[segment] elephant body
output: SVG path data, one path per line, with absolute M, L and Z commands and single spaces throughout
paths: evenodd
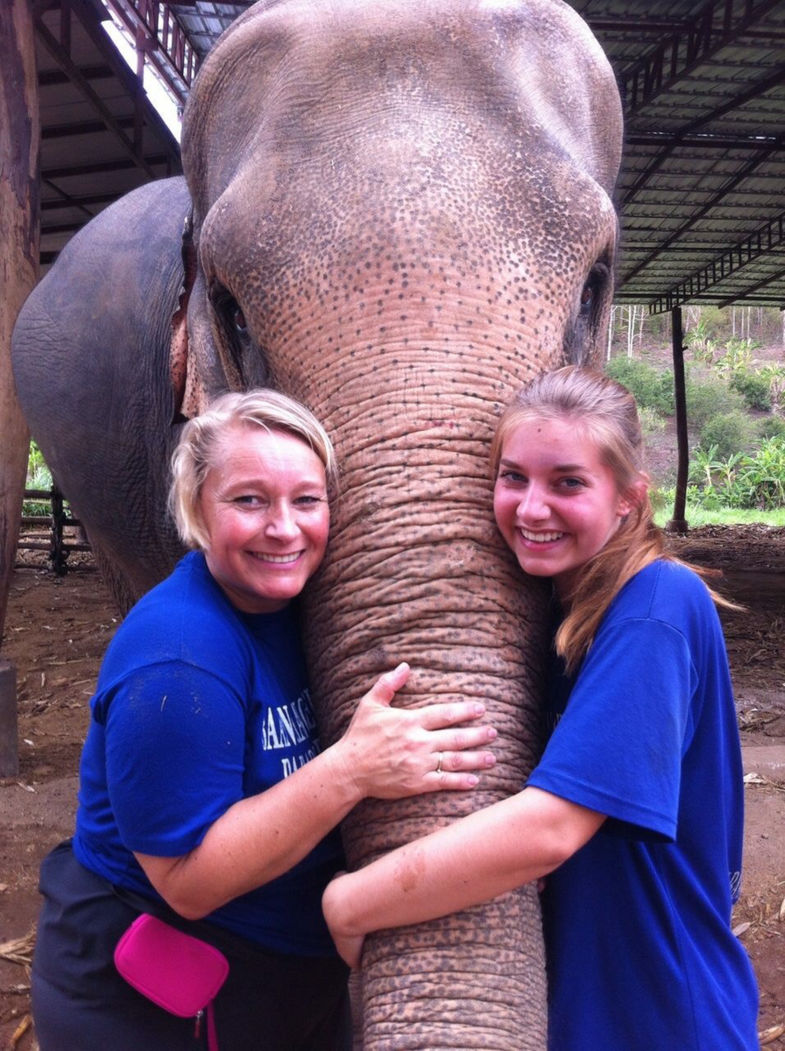
M 523 580 L 492 523 L 488 443 L 502 405 L 535 372 L 568 361 L 589 361 L 603 343 L 610 306 L 617 225 L 611 198 L 621 152 L 621 108 L 611 69 L 585 25 L 562 0 L 329 0 L 262 0 L 231 25 L 204 62 L 186 107 L 182 146 L 185 177 L 147 185 L 108 209 L 75 237 L 27 302 L 16 325 L 14 355 L 18 391 L 34 435 L 81 520 L 122 605 L 131 602 L 168 571 L 180 550 L 166 515 L 166 468 L 181 422 L 221 390 L 271 384 L 302 400 L 323 420 L 335 443 L 342 471 L 327 560 L 306 591 L 307 649 L 325 738 L 340 734 L 360 693 L 378 673 L 405 658 L 415 670 L 400 703 L 417 704 L 432 698 L 481 697 L 499 731 L 498 764 L 476 793 L 395 803 L 367 801 L 345 823 L 346 850 L 353 867 L 466 811 L 517 791 L 538 754 L 537 698 L 545 634 L 545 591 Z M 545 1045 L 545 982 L 537 894 L 530 888 L 444 920 L 369 938 L 362 969 L 365 1048 L 527 1049 Z

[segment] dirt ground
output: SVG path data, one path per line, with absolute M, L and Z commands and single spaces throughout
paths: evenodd
M 20 776 L 0 783 L 0 1050 L 34 1051 L 36 1045 L 29 1012 L 29 965 L 38 905 L 37 875 L 40 858 L 72 829 L 79 753 L 88 720 L 88 706 L 102 653 L 118 624 L 117 614 L 88 556 L 82 556 L 65 577 L 59 578 L 27 557 L 30 564 L 15 570 L 1 655 L 16 666 L 19 711 Z M 785 645 L 785 530 L 750 526 L 702 529 L 672 540 L 679 553 L 701 564 L 724 569 L 726 576 L 720 588 L 747 606 L 746 612 L 723 614 L 736 693 L 745 761 L 747 817 L 744 882 L 733 922 L 754 963 L 761 990 L 760 1032 L 762 1046 L 785 1050 Z

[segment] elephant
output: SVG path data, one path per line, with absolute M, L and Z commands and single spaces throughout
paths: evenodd
M 518 790 L 539 753 L 538 697 L 546 647 L 547 589 L 524 580 L 493 525 L 487 449 L 500 408 L 527 378 L 554 365 L 596 360 L 607 336 L 618 228 L 613 196 L 621 155 L 622 109 L 611 67 L 585 23 L 561 0 L 261 0 L 228 27 L 202 65 L 185 108 L 182 138 L 183 177 L 151 183 L 106 209 L 71 241 L 20 311 L 12 346 L 17 387 L 29 424 L 56 478 L 84 525 L 101 566 L 123 608 L 162 577 L 181 553 L 166 511 L 167 462 L 181 425 L 219 391 L 268 385 L 300 398 L 324 422 L 335 443 L 342 470 L 327 559 L 307 590 L 304 605 L 306 647 L 324 739 L 333 740 L 351 715 L 351 702 L 377 674 L 405 658 L 415 671 L 398 701 L 416 706 L 428 699 L 480 697 L 499 732 L 496 767 L 473 793 L 395 803 L 369 800 L 348 818 L 343 832 L 350 866 Z M 447 919 L 368 938 L 361 972 L 365 1049 L 532 1049 L 546 1046 L 545 974 L 537 892 L 531 887 Z

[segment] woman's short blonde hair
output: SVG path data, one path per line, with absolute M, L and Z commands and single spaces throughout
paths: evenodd
M 267 389 L 257 389 L 242 393 L 225 393 L 212 401 L 205 412 L 192 419 L 185 425 L 172 458 L 169 506 L 181 540 L 189 548 L 206 549 L 209 543 L 199 506 L 200 495 L 209 470 L 215 466 L 220 454 L 223 436 L 234 426 L 259 427 L 271 431 L 281 431 L 299 438 L 311 448 L 323 463 L 329 495 L 333 495 L 337 487 L 338 469 L 333 445 L 324 427 L 306 407 L 286 395 Z

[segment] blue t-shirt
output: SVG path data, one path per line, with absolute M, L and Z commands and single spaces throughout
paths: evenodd
M 567 680 L 555 658 L 546 711 L 552 732 L 543 757 L 527 783 L 609 816 L 596 836 L 547 879 L 543 902 L 549 985 L 549 1046 L 555 1051 L 750 1051 L 757 1048 L 757 986 L 747 954 L 730 929 L 731 911 L 740 883 L 743 827 L 743 781 L 737 722 L 724 641 L 716 609 L 704 584 L 691 570 L 676 563 L 657 561 L 640 571 L 614 599 L 574 680 Z
M 253 615 L 237 611 L 214 581 L 200 552 L 183 557 L 173 574 L 142 598 L 123 621 L 105 655 L 91 707 L 92 717 L 82 756 L 74 851 L 82 864 L 115 884 L 158 898 L 131 852 L 168 857 L 182 856 L 198 845 L 211 825 L 237 801 L 270 788 L 317 754 L 319 745 L 307 684 L 296 613 L 291 605 L 277 613 Z M 216 910 L 206 918 L 272 950 L 303 955 L 327 955 L 335 952 L 321 912 L 321 892 L 343 862 L 337 830 L 286 874 Z

